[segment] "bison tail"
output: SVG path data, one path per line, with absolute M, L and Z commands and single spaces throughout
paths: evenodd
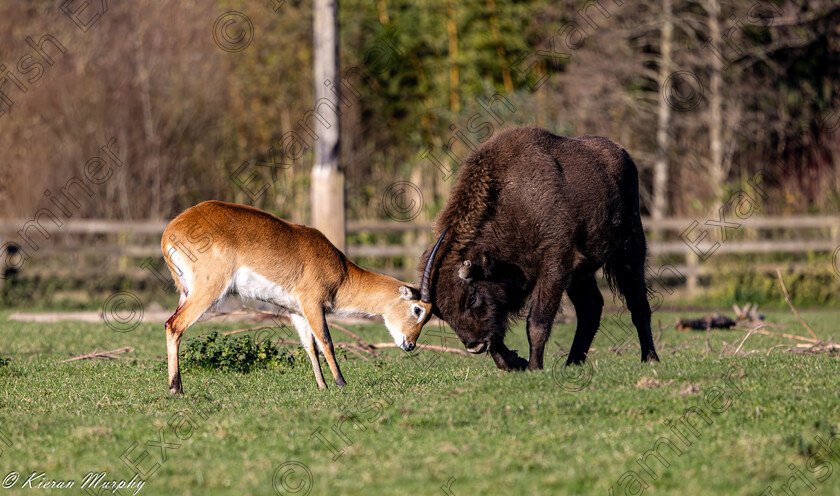
M 604 265 L 602 269 L 607 284 L 614 296 L 614 302 L 616 295 L 622 303 L 626 303 L 626 291 L 632 287 L 636 293 L 643 290 L 647 299 L 650 300 L 656 296 L 656 292 L 646 278 L 646 257 L 642 255 L 629 260 L 620 255 L 615 260 Z
M 614 302 L 617 295 L 623 303 L 624 300 L 623 295 L 618 289 L 616 274 L 614 269 L 609 263 L 603 267 L 603 271 L 604 277 L 609 288 L 613 295 Z

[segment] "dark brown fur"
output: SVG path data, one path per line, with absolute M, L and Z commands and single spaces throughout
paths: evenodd
M 488 349 L 500 369 L 542 369 L 545 346 L 564 291 L 576 308 L 578 324 L 567 364 L 583 363 L 599 325 L 603 302 L 594 274 L 602 266 L 610 287 L 623 295 L 639 335 L 643 360 L 657 360 L 650 329 L 650 309 L 644 275 L 646 245 L 639 212 L 637 169 L 626 151 L 610 140 L 596 136 L 573 138 L 555 136 L 542 128 L 520 127 L 504 130 L 469 156 L 460 170 L 448 202 L 435 223 L 438 234 L 447 226 L 451 228 L 437 254 L 432 279 L 433 310 L 451 326 L 467 348 L 479 353 Z M 526 310 L 530 355 L 528 363 L 504 346 L 504 338 L 510 318 Z M 420 261 L 421 270 L 428 257 L 428 249 Z

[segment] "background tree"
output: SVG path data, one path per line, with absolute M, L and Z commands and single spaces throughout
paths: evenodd
M 421 154 L 427 148 L 439 151 L 481 108 L 475 98 L 501 94 L 517 108 L 500 127 L 521 123 L 542 125 L 561 135 L 602 134 L 627 147 L 641 170 L 642 210 L 652 214 L 655 201 L 667 216 L 703 213 L 763 166 L 778 163 L 764 213 L 837 212 L 839 203 L 837 116 L 840 111 L 840 6 L 829 0 L 764 0 L 752 3 L 719 0 L 719 37 L 709 45 L 725 50 L 723 60 L 703 45 L 713 37 L 709 12 L 711 0 L 673 0 L 671 17 L 663 0 L 601 1 L 609 16 L 582 0 L 502 2 L 498 0 L 428 0 L 424 2 L 342 0 L 338 20 L 342 77 L 348 69 L 366 70 L 364 79 L 353 79 L 358 94 L 349 95 L 338 123 L 340 157 L 348 194 L 345 201 L 348 219 L 387 218 L 381 202 L 387 186 L 396 181 L 411 180 L 425 193 L 425 219 L 434 217 L 452 185 Z M 299 222 L 310 222 L 311 177 L 317 140 L 312 140 L 282 168 L 270 167 L 282 138 L 291 132 L 305 134 L 297 123 L 316 102 L 313 68 L 313 2 L 287 2 L 275 13 L 268 2 L 220 1 L 209 7 L 194 0 L 162 6 L 149 0 L 109 5 L 109 13 L 84 34 L 50 1 L 0 4 L 0 89 L 14 104 L 0 119 L 0 208 L 4 217 L 30 217 L 45 201 L 44 190 L 57 191 L 73 176 L 82 176 L 85 161 L 110 136 L 117 138 L 127 166 L 83 204 L 76 215 L 103 218 L 166 219 L 200 200 L 212 198 L 249 203 Z M 32 51 L 25 37 L 37 39 L 48 32 L 68 48 L 45 67 L 41 78 L 21 92 L 6 73 L 26 81 L 16 69 L 19 58 Z M 213 42 L 211 29 L 218 16 L 232 9 L 248 14 L 254 26 L 253 42 L 243 52 L 227 53 Z M 694 109 L 663 114 L 662 84 L 673 71 L 690 71 L 702 85 L 703 98 Z M 548 79 L 535 91 L 516 73 L 515 59 L 521 55 Z M 262 195 L 250 196 L 230 178 L 247 161 L 242 177 L 255 174 L 253 189 L 267 186 Z M 396 55 L 371 70 L 370 56 L 385 38 Z M 558 50 L 572 57 L 553 63 L 536 51 L 547 50 L 553 37 Z M 564 29 L 574 22 L 586 32 L 570 49 Z M 669 54 L 666 19 L 674 19 Z
M 312 215 L 312 225 L 322 231 L 331 242 L 343 252 L 346 237 L 344 191 L 344 176 L 339 163 L 340 111 L 339 95 L 328 89 L 328 83 L 339 81 L 338 40 L 338 16 L 336 0 L 314 0 L 313 7 L 314 26 L 313 31 L 314 70 L 313 75 L 315 102 L 313 109 L 320 117 L 325 114 L 331 117 L 315 118 L 310 120 L 316 123 L 315 161 L 312 171 L 311 203 Z

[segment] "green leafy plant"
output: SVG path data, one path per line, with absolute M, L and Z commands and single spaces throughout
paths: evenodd
M 705 300 L 711 303 L 730 305 L 734 303 L 754 302 L 764 306 L 773 306 L 784 309 L 786 305 L 776 274 L 745 270 L 741 267 L 725 265 L 712 275 Z M 840 282 L 833 270 L 824 266 L 805 269 L 792 273 L 782 273 L 792 301 L 795 305 L 804 307 L 834 305 L 840 302 Z
M 255 369 L 264 368 L 289 369 L 308 363 L 308 357 L 302 347 L 298 346 L 292 350 L 288 348 L 278 348 L 274 343 L 268 340 L 256 343 L 250 335 L 233 337 L 214 331 L 208 335 L 187 339 L 181 355 L 184 366 L 227 371 L 249 372 Z

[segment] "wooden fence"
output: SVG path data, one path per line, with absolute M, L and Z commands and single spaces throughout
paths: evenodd
M 809 253 L 834 253 L 840 244 L 840 217 L 826 216 L 755 217 L 745 219 L 727 218 L 724 225 L 717 219 L 670 218 L 661 220 L 643 219 L 648 238 L 650 265 L 667 263 L 684 275 L 688 290 L 696 289 L 699 278 L 715 271 L 726 254 L 782 254 L 783 263 L 759 263 L 744 268 L 751 271 L 771 271 L 778 267 L 800 271 L 810 265 L 807 261 L 794 261 Z M 132 278 L 151 277 L 152 273 L 141 266 L 150 257 L 159 264 L 161 257 L 159 241 L 167 222 L 156 221 L 133 221 L 83 220 L 68 220 L 59 227 L 47 220 L 40 224 L 49 237 L 32 227 L 26 230 L 37 249 L 27 245 L 18 234 L 29 221 L 23 220 L 0 221 L 0 246 L 10 242 L 20 245 L 32 258 L 23 265 L 21 273 L 63 277 L 120 273 Z M 392 239 L 374 244 L 348 243 L 347 254 L 352 259 L 377 263 L 375 269 L 411 280 L 415 277 L 414 267 L 419 256 L 432 240 L 430 223 L 366 222 L 348 222 L 348 233 L 351 239 L 366 234 Z M 387 263 L 380 266 L 382 260 L 401 260 L 396 269 Z M 8 266 L 8 254 L 3 252 L 1 271 Z

